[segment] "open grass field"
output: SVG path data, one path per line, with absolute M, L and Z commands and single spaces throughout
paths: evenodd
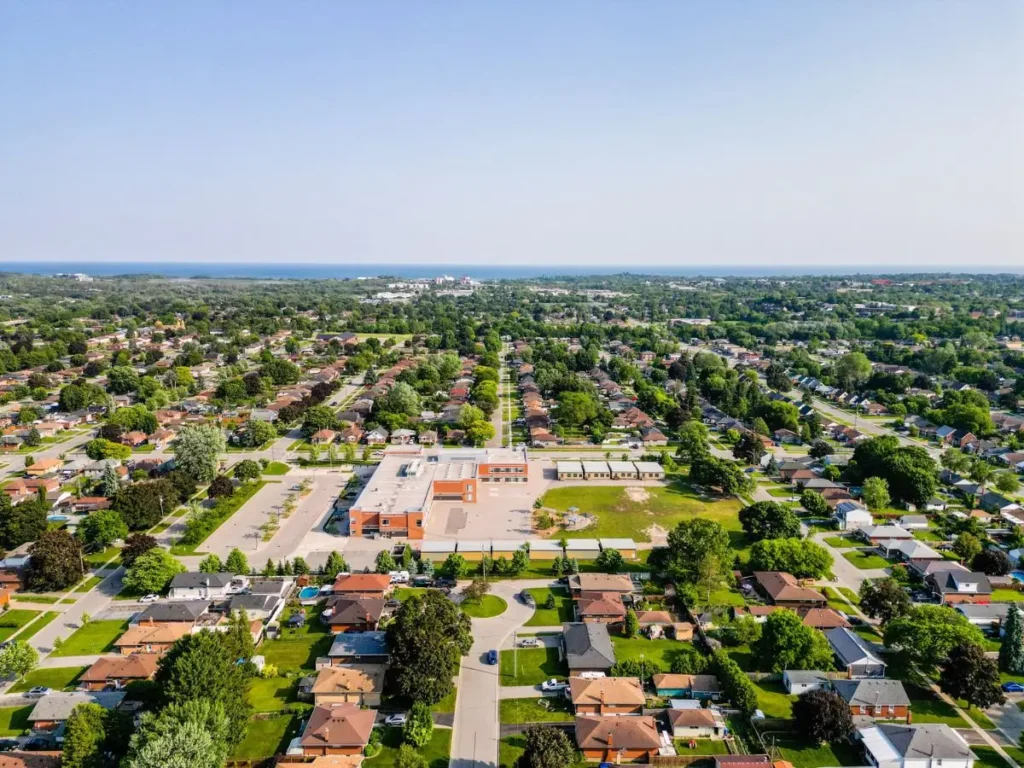
M 5 737 L 22 735 L 29 728 L 28 717 L 35 705 L 34 703 L 26 706 L 14 707 L 6 707 L 0 708 L 0 736 Z
M 693 652 L 693 644 L 669 639 L 651 640 L 643 637 L 631 638 L 612 636 L 612 644 L 615 651 L 615 657 L 616 661 L 634 660 L 655 663 L 665 672 L 670 670 L 673 658 L 681 654 L 689 654 Z
M 0 617 L 0 642 L 7 640 L 19 630 L 35 618 L 40 615 L 39 611 L 15 608 L 6 611 Z
M 553 697 L 512 699 L 503 699 L 499 701 L 500 711 L 500 723 L 516 724 L 544 722 L 568 722 L 575 719 L 568 701 L 563 695 Z
M 246 737 L 242 741 L 231 756 L 231 760 L 256 760 L 269 757 L 283 753 L 287 746 L 289 740 L 298 734 L 299 721 L 295 716 L 289 715 L 268 718 L 250 721 Z
M 429 768 L 447 768 L 451 749 L 451 739 L 452 731 L 448 729 L 435 728 L 430 741 L 422 747 L 417 749 L 418 754 L 425 759 Z M 363 765 L 369 768 L 393 768 L 402 742 L 402 730 L 398 728 L 385 728 L 383 732 L 382 749 L 380 753 L 372 758 L 365 759 Z
M 557 626 L 564 622 L 569 622 L 573 620 L 573 602 L 566 588 L 535 588 L 527 590 L 534 598 L 537 607 L 534 613 L 524 626 Z M 543 607 L 548 599 L 548 595 L 554 595 L 555 606 L 552 610 Z
M 699 517 L 716 520 L 726 528 L 737 547 L 746 546 L 746 538 L 738 521 L 738 513 L 742 505 L 737 499 L 705 500 L 691 490 L 688 484 L 677 478 L 666 487 L 635 487 L 628 490 L 625 486 L 576 486 L 552 488 L 541 497 L 542 505 L 565 512 L 569 507 L 578 507 L 580 512 L 594 515 L 596 520 L 594 524 L 580 531 L 570 532 L 555 531 L 553 538 L 629 537 L 637 541 L 651 541 L 650 529 L 653 524 L 670 531 L 680 521 Z
M 282 672 L 289 672 L 312 671 L 315 667 L 315 661 L 317 657 L 327 655 L 333 641 L 333 636 L 327 633 L 317 633 L 294 637 L 266 641 L 259 647 L 266 660 L 266 663 L 274 665 Z
M 27 691 L 34 687 L 43 686 L 59 691 L 68 688 L 73 688 L 78 679 L 89 667 L 66 667 L 35 669 L 9 689 L 8 693 L 15 693 Z
M 507 604 L 505 600 L 497 596 L 488 594 L 483 596 L 478 600 L 473 601 L 465 600 L 459 606 L 466 614 L 472 618 L 482 619 L 495 617 L 503 613 L 507 608 Z
M 114 650 L 114 641 L 127 629 L 129 624 L 128 620 L 97 620 L 80 627 L 66 639 L 59 649 L 55 649 L 51 655 L 57 657 L 101 654 Z
M 856 567 L 862 569 L 882 569 L 887 567 L 891 564 L 879 555 L 868 552 L 857 550 L 843 552 L 843 557 Z
M 537 685 L 550 678 L 566 678 L 569 669 L 559 658 L 559 649 L 546 647 L 512 650 L 503 650 L 499 652 L 501 684 L 506 686 L 523 685 Z

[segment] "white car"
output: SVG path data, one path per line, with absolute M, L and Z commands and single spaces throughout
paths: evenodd
M 411 577 L 409 571 L 393 571 L 389 573 L 392 584 L 407 584 L 410 580 Z
M 139 603 L 151 603 L 156 602 L 160 597 L 156 594 L 148 594 L 139 599 Z
M 526 637 L 528 638 L 523 638 L 518 641 L 518 646 L 525 648 L 533 648 L 540 647 L 541 643 L 539 639 L 531 637 Z
M 384 721 L 385 725 L 396 727 L 405 726 L 407 719 L 407 715 L 402 713 L 387 716 Z
M 561 682 L 553 678 L 546 681 L 541 684 L 541 690 L 546 692 L 549 691 L 560 691 L 566 689 L 569 683 Z

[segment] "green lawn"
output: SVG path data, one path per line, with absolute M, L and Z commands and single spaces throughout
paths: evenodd
M 264 656 L 267 663 L 276 666 L 281 673 L 289 672 L 312 671 L 315 667 L 315 661 L 317 657 L 326 656 L 333 641 L 333 635 L 322 633 L 311 634 L 305 636 L 289 637 L 282 639 L 265 641 L 260 647 L 260 651 Z
M 746 540 L 738 521 L 738 512 L 742 505 L 737 499 L 706 501 L 691 490 L 688 484 L 676 478 L 666 487 L 648 487 L 646 500 L 631 500 L 623 486 L 579 486 L 552 488 L 541 497 L 542 505 L 561 511 L 577 506 L 582 513 L 592 514 L 597 518 L 593 525 L 576 532 L 555 532 L 552 538 L 577 538 L 630 537 L 637 541 L 651 541 L 649 528 L 655 524 L 669 530 L 682 520 L 705 518 L 719 521 L 741 544 Z
M 86 593 L 90 591 L 103 581 L 103 577 L 97 576 L 93 576 L 86 580 L 74 590 L 77 593 Z
M 129 620 L 96 620 L 78 628 L 74 633 L 65 640 L 60 649 L 56 649 L 50 654 L 56 657 L 100 654 L 114 650 L 113 642 L 127 629 L 129 624 Z
M 460 607 L 469 617 L 482 619 L 491 618 L 502 614 L 507 608 L 507 604 L 505 600 L 495 595 L 485 594 L 479 600 L 471 601 L 466 600 L 460 603 Z
M 10 694 L 27 691 L 36 686 L 44 686 L 56 690 L 61 690 L 67 688 L 73 688 L 77 680 L 88 668 L 84 666 L 80 667 L 66 667 L 37 669 L 31 672 L 9 689 Z
M 559 650 L 555 648 L 531 648 L 529 649 L 507 650 L 500 651 L 500 664 L 501 684 L 506 686 L 517 685 L 535 685 L 551 678 L 566 678 L 568 673 L 566 665 L 559 660 Z M 517 664 L 519 675 L 513 674 Z
M 40 611 L 16 608 L 5 611 L 0 617 L 0 642 L 4 641 L 11 637 L 16 632 L 38 616 L 40 615 Z
M 993 590 L 991 598 L 993 602 L 1024 602 L 1024 593 L 1018 591 L 1013 589 L 1005 588 L 998 588 Z
M 282 712 L 293 699 L 298 678 L 279 678 L 253 678 L 250 683 L 247 697 L 255 712 Z
M 84 557 L 86 563 L 92 567 L 99 567 L 114 559 L 118 558 L 120 553 L 120 548 L 115 546 L 110 546 L 104 550 L 97 552 L 90 553 Z
M 844 557 L 852 564 L 861 569 L 880 569 L 888 567 L 890 563 L 879 555 L 869 552 L 858 551 L 847 551 L 842 553 Z
M 19 736 L 26 732 L 29 727 L 28 717 L 35 705 L 34 703 L 29 705 L 20 707 L 8 707 L 0 708 L 0 736 L 6 737 L 11 736 Z
M 59 597 L 43 595 L 38 595 L 26 592 L 22 592 L 13 597 L 16 604 L 19 600 L 24 602 L 40 604 L 56 604 L 62 599 Z
M 282 462 L 275 461 L 269 463 L 266 469 L 262 470 L 262 474 L 269 475 L 275 476 L 284 475 L 290 470 L 290 466 Z
M 742 645 L 731 647 L 724 649 L 727 654 L 744 672 L 755 671 L 755 662 L 752 650 L 748 645 Z
M 429 768 L 448 768 L 451 749 L 451 729 L 434 728 L 430 742 L 417 750 L 418 754 L 425 759 Z M 373 768 L 393 768 L 402 742 L 402 730 L 398 728 L 383 728 L 382 752 L 372 758 L 364 760 L 364 766 L 369 766 Z
M 758 706 L 767 717 L 785 719 L 789 720 L 792 716 L 792 703 L 797 698 L 787 694 L 781 682 L 763 681 L 753 683 L 757 696 Z
M 952 706 L 942 701 L 930 690 L 917 685 L 905 682 L 904 687 L 911 702 L 911 708 L 914 724 L 942 723 L 954 728 L 964 728 L 968 727 L 966 722 L 956 711 Z
M 524 626 L 557 626 L 573 620 L 573 602 L 566 588 L 558 587 L 553 589 L 545 588 L 534 588 L 526 591 L 534 597 L 537 607 L 531 617 Z M 555 606 L 552 610 L 543 607 L 549 596 L 554 594 Z
M 573 715 L 567 699 L 563 696 L 554 697 L 511 699 L 500 699 L 500 723 L 516 724 L 544 722 L 567 722 L 573 720 Z
M 844 596 L 854 605 L 859 606 L 860 604 L 860 597 L 855 591 L 847 587 L 839 587 L 839 591 Z
M 27 641 L 47 625 L 60 616 L 58 612 L 48 611 L 32 623 L 17 636 L 19 640 Z
M 782 734 L 773 734 L 783 759 L 787 760 L 793 764 L 794 768 L 820 768 L 842 766 L 860 766 L 865 763 L 858 751 L 853 745 L 846 741 L 827 744 L 808 744 L 794 735 L 788 737 Z
M 250 720 L 247 734 L 231 756 L 231 760 L 254 760 L 271 757 L 284 752 L 290 739 L 297 735 L 299 723 L 297 718 L 291 715 L 285 715 L 266 719 Z
M 519 733 L 519 735 L 504 737 L 499 742 L 498 764 L 499 768 L 514 768 L 518 759 L 523 753 L 525 749 L 525 737 Z M 565 766 L 565 768 L 593 768 L 596 764 L 583 760 L 570 766 Z
M 984 745 L 971 745 L 971 750 L 976 755 L 977 759 L 974 765 L 978 768 L 1009 768 L 1009 763 L 990 746 Z M 1009 751 L 1015 749 L 1014 747 L 1005 748 L 1012 758 L 1015 755 Z
M 830 536 L 823 539 L 824 542 L 830 546 L 839 549 L 845 549 L 854 547 L 857 544 L 851 539 L 844 536 Z
M 791 489 L 787 487 L 772 487 L 767 489 L 767 493 L 774 498 L 786 498 L 799 495 Z
M 721 755 L 729 754 L 728 748 L 724 740 L 708 739 L 696 739 L 692 740 L 694 747 L 690 748 L 691 740 L 680 739 L 674 742 L 677 754 L 688 756 Z
M 947 539 L 933 529 L 919 529 L 913 531 L 913 537 L 921 541 L 930 542 L 941 542 Z
M 684 642 L 668 639 L 651 640 L 643 637 L 629 638 L 613 636 L 612 640 L 616 661 L 634 660 L 651 662 L 657 664 L 665 673 L 670 670 L 672 661 L 678 654 L 689 654 L 694 652 L 694 647 L 692 643 Z

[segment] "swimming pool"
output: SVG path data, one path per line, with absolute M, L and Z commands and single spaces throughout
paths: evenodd
M 308 586 L 300 589 L 299 596 L 300 602 L 309 601 L 315 601 L 319 596 L 319 588 L 315 586 Z
M 1024 571 L 1020 570 L 1014 570 L 1016 571 L 1011 571 L 1009 575 L 1017 582 L 1024 582 Z

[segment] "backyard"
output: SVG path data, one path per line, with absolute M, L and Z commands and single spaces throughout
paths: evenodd
M 555 531 L 551 537 L 584 538 L 619 537 L 632 538 L 637 541 L 651 541 L 651 527 L 656 526 L 668 532 L 679 522 L 700 517 L 718 521 L 728 530 L 735 546 L 747 543 L 737 518 L 742 503 L 735 499 L 708 500 L 695 493 L 685 481 L 675 478 L 666 486 L 571 486 L 551 488 L 540 499 L 542 506 L 564 512 L 571 507 L 577 507 L 580 513 L 593 515 L 596 521 L 579 531 Z
M 451 749 L 451 729 L 435 728 L 430 741 L 425 745 L 417 749 L 418 754 L 427 762 L 428 768 L 447 768 Z M 383 732 L 382 749 L 379 754 L 364 761 L 364 766 L 375 768 L 392 768 L 395 764 L 399 748 L 402 742 L 402 730 L 398 728 L 385 728 Z
M 292 715 L 284 715 L 251 720 L 246 736 L 231 756 L 231 760 L 257 760 L 267 758 L 284 752 L 290 739 L 298 735 L 299 719 Z

